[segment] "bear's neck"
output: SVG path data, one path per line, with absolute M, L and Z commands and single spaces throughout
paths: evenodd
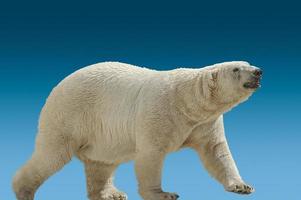
M 216 96 L 212 94 L 212 89 L 209 85 L 212 78 L 211 70 L 207 72 L 201 70 L 189 69 L 185 70 L 179 72 L 181 73 L 175 73 L 175 77 L 173 77 L 174 91 L 174 99 L 172 100 L 175 108 L 180 116 L 181 120 L 183 120 L 187 123 L 191 125 L 205 123 L 216 119 L 225 112 L 229 110 L 233 107 L 239 103 L 239 99 L 231 101 L 225 102 L 218 100 Z

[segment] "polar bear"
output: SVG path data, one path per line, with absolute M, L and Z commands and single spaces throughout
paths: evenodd
M 118 165 L 131 160 L 135 161 L 135 170 L 139 185 L 139 193 L 144 200 L 176 200 L 179 196 L 175 193 L 164 192 L 161 187 L 161 173 L 163 161 L 168 153 L 187 147 L 195 149 L 209 173 L 224 186 L 225 190 L 241 194 L 249 194 L 255 190 L 242 180 L 231 154 L 224 133 L 223 114 L 241 102 L 246 100 L 260 85 L 262 71 L 246 62 L 240 61 L 220 63 L 198 69 L 183 68 L 167 71 L 158 71 L 117 62 L 108 62 L 100 63 L 83 68 L 68 76 L 53 89 L 41 111 L 35 149 L 31 158 L 16 174 L 13 181 L 13 188 L 18 200 L 33 200 L 35 192 L 44 181 L 70 161 L 73 156 L 77 156 L 84 164 L 87 182 L 88 197 L 92 200 L 110 200 L 114 199 L 126 200 L 126 194 L 118 190 L 113 184 L 113 174 Z

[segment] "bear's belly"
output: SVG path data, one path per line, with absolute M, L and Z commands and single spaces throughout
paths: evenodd
M 114 141 L 109 142 L 103 141 L 94 141 L 88 145 L 87 146 L 80 154 L 87 158 L 91 160 L 104 162 L 105 163 L 120 163 L 127 162 L 134 159 L 135 157 L 135 143 L 129 140 L 119 141 L 121 140 L 112 142 Z

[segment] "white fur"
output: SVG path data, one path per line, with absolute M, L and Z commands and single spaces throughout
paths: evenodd
M 139 185 L 139 191 L 144 200 L 176 199 L 177 195 L 173 193 L 166 193 L 161 190 L 161 170 L 164 157 L 170 152 L 186 147 L 194 148 L 199 154 L 208 171 L 229 191 L 245 193 L 251 193 L 253 189 L 242 181 L 231 155 L 224 134 L 222 114 L 249 97 L 254 90 L 244 88 L 242 84 L 248 80 L 252 71 L 256 68 L 245 62 L 226 62 L 199 69 L 177 69 L 169 71 L 157 71 L 117 62 L 105 62 L 83 68 L 70 75 L 55 87 L 48 98 L 42 110 L 39 123 L 39 133 L 36 140 L 36 147 L 32 157 L 28 162 L 16 175 L 14 179 L 14 187 L 18 200 L 30 200 L 34 198 L 34 193 L 41 183 L 68 162 L 74 154 L 83 161 L 86 169 L 89 198 L 95 200 L 116 198 L 125 199 L 126 195 L 115 188 L 112 182 L 113 172 L 119 164 L 131 160 L 135 160 L 135 167 Z M 233 68 L 239 68 L 240 72 L 233 72 Z

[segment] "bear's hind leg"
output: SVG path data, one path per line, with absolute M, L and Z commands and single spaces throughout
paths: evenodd
M 16 195 L 17 200 L 34 200 L 34 195 L 39 186 L 50 176 L 56 172 L 60 169 L 67 163 L 71 160 L 72 152 L 68 145 L 66 145 L 65 141 L 61 141 L 60 136 L 56 141 L 52 140 L 53 141 L 46 140 L 48 136 L 53 135 L 45 134 L 38 134 L 37 143 L 35 150 L 31 158 L 16 174 L 13 179 L 13 188 Z
M 126 194 L 122 192 L 115 188 L 113 184 L 113 173 L 117 166 L 113 164 L 105 164 L 101 162 L 97 161 L 85 160 L 84 162 L 85 166 L 85 170 L 87 182 L 87 186 L 88 196 L 90 200 L 126 200 L 127 198 Z

